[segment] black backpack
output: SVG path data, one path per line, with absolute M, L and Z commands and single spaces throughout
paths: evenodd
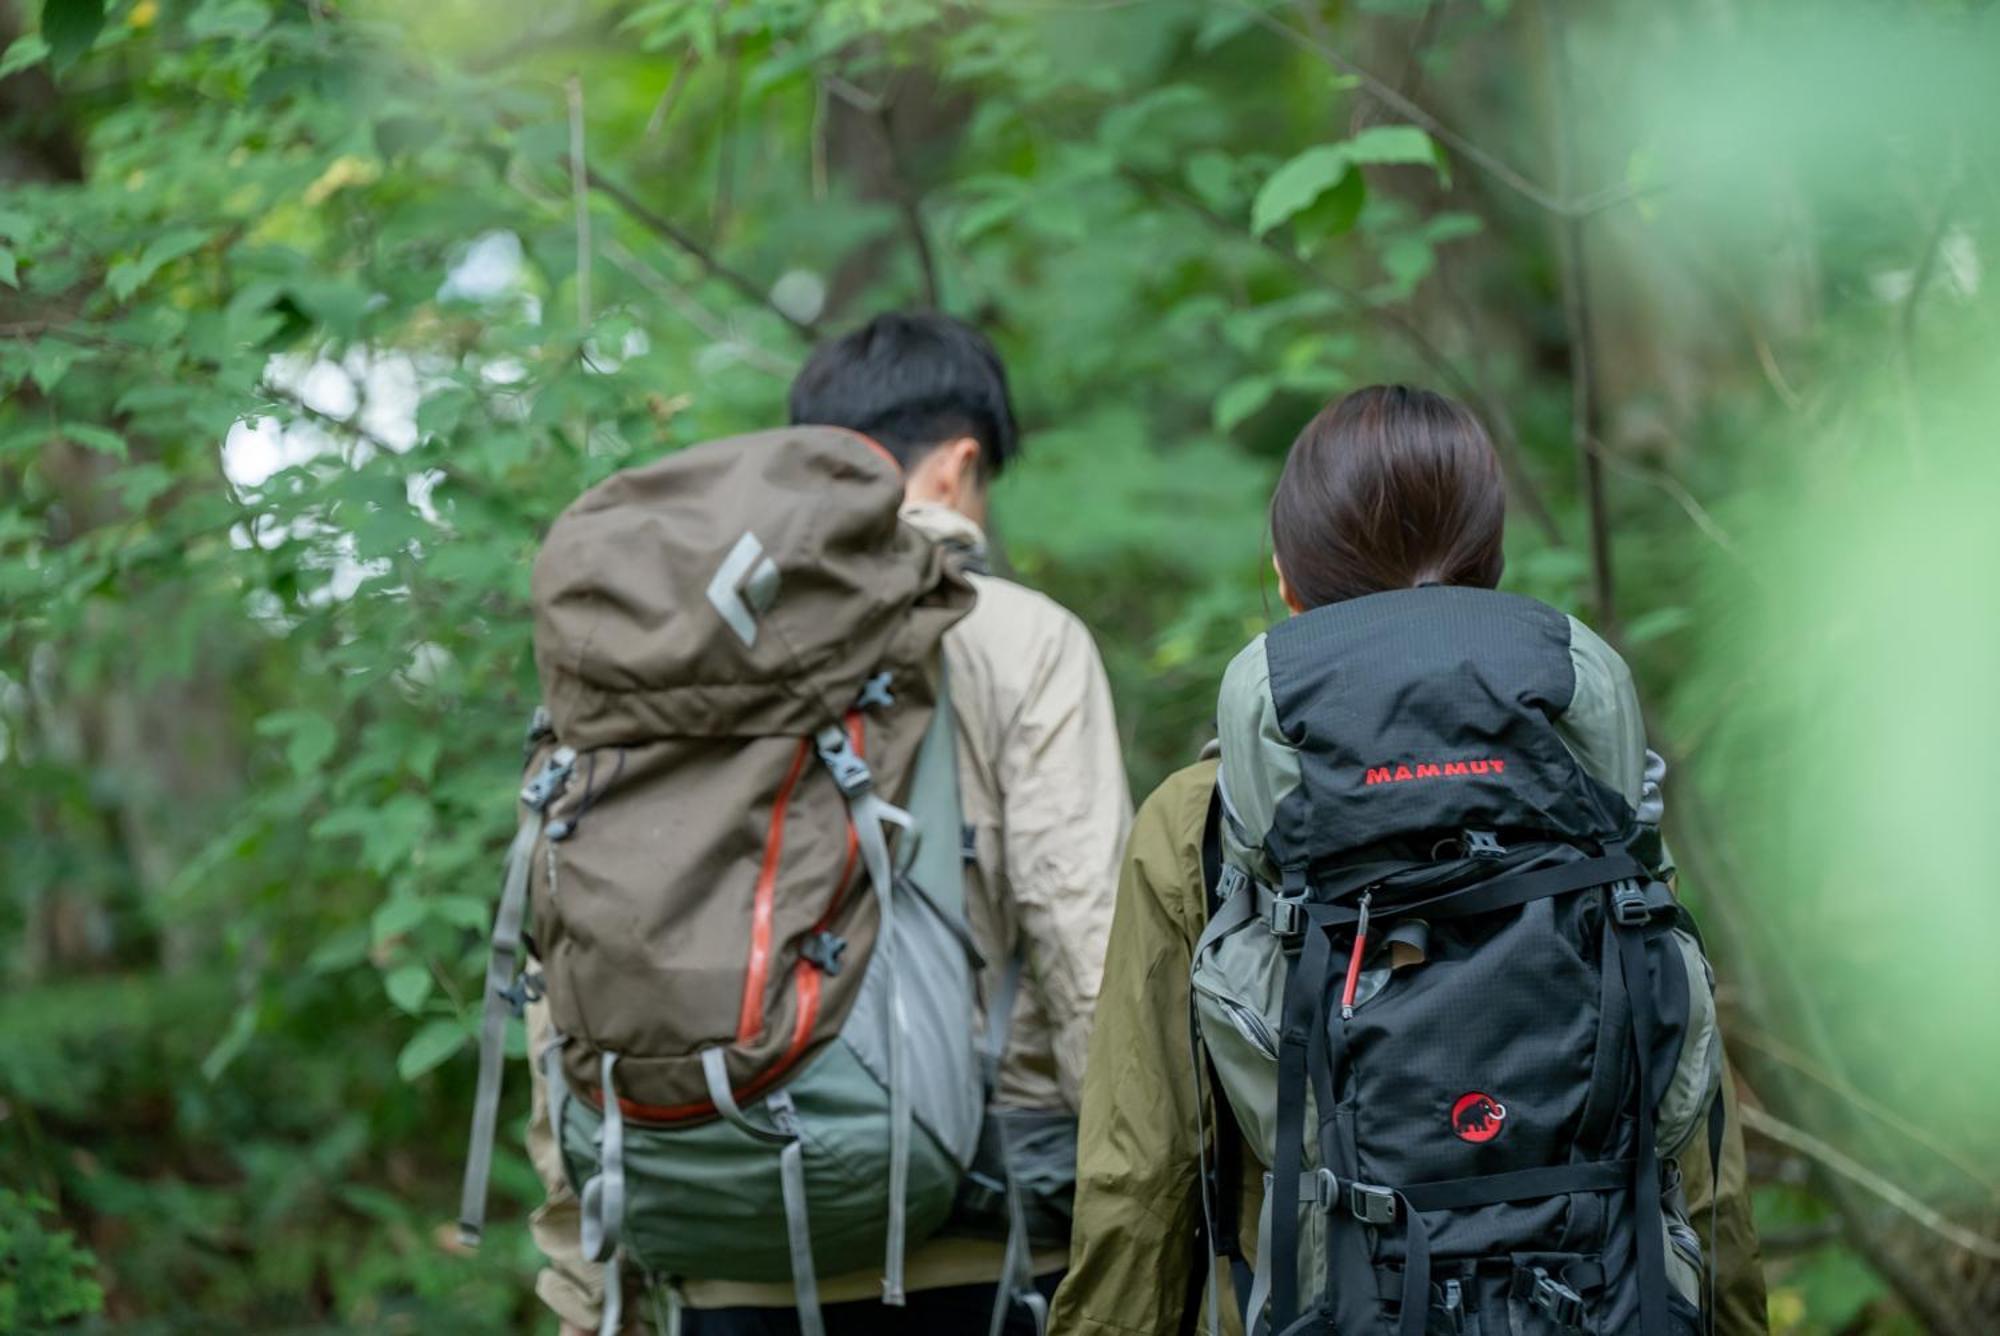
M 1211 1246 L 1232 1260 L 1247 1331 L 1545 1336 L 1572 1333 L 1691 1333 L 1701 1329 L 1707 1267 L 1680 1188 L 1677 1160 L 1706 1124 L 1711 1157 L 1720 1149 L 1720 1049 L 1710 972 L 1692 922 L 1661 879 L 1658 830 L 1638 817 L 1638 708 L 1623 661 L 1577 621 L 1532 600 L 1488 591 L 1434 587 L 1372 596 L 1315 610 L 1272 629 L 1232 664 L 1220 698 L 1222 761 L 1207 850 L 1212 909 L 1192 967 L 1195 1041 L 1227 1105 L 1218 1146 L 1232 1147 L 1238 1127 L 1269 1165 L 1254 1275 L 1221 1208 L 1236 1192 L 1204 1162 L 1204 1214 Z

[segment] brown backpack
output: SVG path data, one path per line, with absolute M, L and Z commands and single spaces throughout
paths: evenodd
M 495 933 L 462 1232 L 477 1241 L 509 1010 L 545 991 L 557 1036 L 543 1055 L 556 1134 L 584 1207 L 585 1252 L 597 1260 L 629 1259 L 654 1277 L 793 1282 L 809 1331 L 817 1327 L 815 1270 L 848 1270 L 886 1254 L 885 1297 L 900 1303 L 904 1241 L 936 1230 L 978 1142 L 986 1091 L 974 1034 L 976 959 L 964 926 L 955 740 L 938 645 L 974 597 L 943 551 L 899 519 L 901 471 L 873 441 L 831 428 L 797 428 L 709 443 L 617 475 L 586 493 L 555 522 L 534 568 L 535 652 L 543 694 Z M 539 973 L 516 970 L 525 919 Z

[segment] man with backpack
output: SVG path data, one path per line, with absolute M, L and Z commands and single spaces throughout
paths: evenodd
M 610 651 L 597 631 L 564 632 L 563 611 L 645 599 L 630 587 L 565 594 L 558 571 L 585 531 L 598 546 L 652 542 L 653 526 L 695 529 L 742 512 L 743 538 L 721 533 L 705 611 L 658 598 L 650 624 L 715 624 L 677 672 L 713 683 L 694 723 L 649 732 L 725 731 L 713 718 L 752 687 L 717 680 L 718 666 L 740 651 L 751 675 L 780 634 L 811 676 L 866 637 L 880 606 L 902 596 L 903 628 L 885 631 L 844 723 L 813 738 L 848 803 L 846 831 L 824 825 L 813 802 L 839 804 L 801 739 L 784 744 L 757 871 L 748 966 L 716 964 L 742 998 L 736 1041 L 707 1049 L 691 1103 L 639 1096 L 639 1080 L 672 1089 L 670 1062 L 610 1052 L 616 999 L 592 995 L 591 974 L 565 962 L 573 948 L 607 954 L 632 916 L 589 921 L 581 900 L 605 874 L 580 852 L 596 821 L 604 848 L 656 833 L 673 813 L 653 809 L 614 832 L 619 788 L 636 809 L 651 774 L 671 768 L 643 747 L 552 750 L 534 776 L 560 774 L 562 792 L 522 861 L 550 998 L 525 1007 L 536 1083 L 528 1147 L 550 1195 L 532 1221 L 547 1262 L 536 1291 L 569 1331 L 608 1327 L 604 1257 L 648 1257 L 687 1336 L 760 1336 L 764 1333 L 1035 1331 L 1064 1260 L 1082 1070 L 1131 807 L 1108 686 L 1096 648 L 1081 621 L 1042 595 L 986 573 L 986 488 L 1018 448 L 1004 369 L 984 337 L 945 315 L 887 314 L 817 349 L 790 390 L 791 431 L 698 447 L 595 489 L 559 520 L 537 568 L 538 662 L 571 721 L 590 718 L 561 683 Z M 775 1184 L 780 1156 L 755 1157 L 758 1143 L 785 1144 L 783 1204 L 743 1206 L 753 1192 L 713 1199 L 749 1212 L 729 1221 L 691 1195 L 677 1204 L 731 1264 L 774 1238 L 779 1268 L 767 1279 L 659 1273 L 658 1257 L 700 1255 L 703 1241 L 663 1242 L 674 1222 L 648 1220 L 639 1170 L 703 1136 L 717 1147 L 713 1179 Z M 828 1113 L 829 1065 L 853 1056 L 887 1088 L 890 1123 L 856 1122 L 847 1184 L 832 1188 L 827 1152 L 845 1132 Z M 983 1045 L 987 1116 L 964 1117 L 959 1093 L 926 1093 Z M 954 985 L 924 978 L 967 937 L 982 1021 Z M 597 672 L 622 684 L 587 708 L 639 712 L 622 694 L 649 670 L 645 643 L 632 639 L 636 659 Z M 884 1184 L 857 1161 L 880 1154 L 893 1200 L 886 1275 L 876 1209 Z M 871 600 L 851 632 L 820 585 L 845 582 Z M 747 944 L 725 938 L 663 973 L 708 975 L 711 955 L 738 961 Z M 787 939 L 789 878 L 826 911 Z M 901 479 L 901 522 L 886 527 L 869 491 Z M 901 839 L 893 873 L 872 848 L 898 824 L 920 826 L 922 840 Z M 826 571 L 793 572 L 802 544 L 824 543 Z M 753 746 L 702 753 L 713 766 L 749 767 Z M 950 1216 L 924 1203 L 941 1166 Z M 664 520 L 676 497 L 707 488 L 699 506 Z M 661 1171 L 699 1192 L 703 1167 Z M 852 1007 L 831 1044 L 825 1014 Z M 920 934 L 941 921 L 955 928 L 928 945 Z M 879 1055 L 877 1013 L 895 1018 Z M 662 941 L 701 930 L 663 923 Z M 652 1314 L 624 1305 L 627 1326 Z M 799 620 L 779 625 L 789 595 Z

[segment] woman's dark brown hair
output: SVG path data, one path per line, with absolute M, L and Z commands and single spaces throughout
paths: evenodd
M 1484 428 L 1467 408 L 1444 395 L 1394 384 L 1358 389 L 1328 406 L 1309 422 L 1292 446 L 1272 500 L 1270 518 L 1275 556 L 1293 596 L 1307 609 L 1368 594 L 1432 583 L 1496 587 L 1503 569 L 1504 486 L 1497 456 Z

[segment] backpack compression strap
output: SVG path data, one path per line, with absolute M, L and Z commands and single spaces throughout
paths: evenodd
M 886 824 L 911 829 L 912 816 L 875 793 L 872 769 L 855 750 L 845 728 L 835 722 L 815 734 L 817 750 L 847 802 L 860 853 L 879 907 L 878 938 L 872 968 L 884 969 L 888 984 L 887 1064 L 890 1105 L 890 1173 L 883 1302 L 900 1307 L 906 1303 L 904 1272 L 907 1226 L 907 1187 L 911 1134 L 911 1108 L 904 1053 L 907 1022 L 898 969 L 894 925 L 894 874 L 883 829 Z
M 522 812 L 517 832 L 506 858 L 502 890 L 494 922 L 484 998 L 478 1080 L 462 1194 L 459 1231 L 461 1244 L 476 1248 L 482 1237 L 499 1097 L 502 1089 L 505 1035 L 509 1019 L 522 1014 L 527 997 L 517 979 L 521 960 L 522 931 L 526 912 L 530 860 L 542 830 L 545 809 L 567 783 L 575 764 L 575 753 L 567 747 L 557 750 L 521 794 Z

